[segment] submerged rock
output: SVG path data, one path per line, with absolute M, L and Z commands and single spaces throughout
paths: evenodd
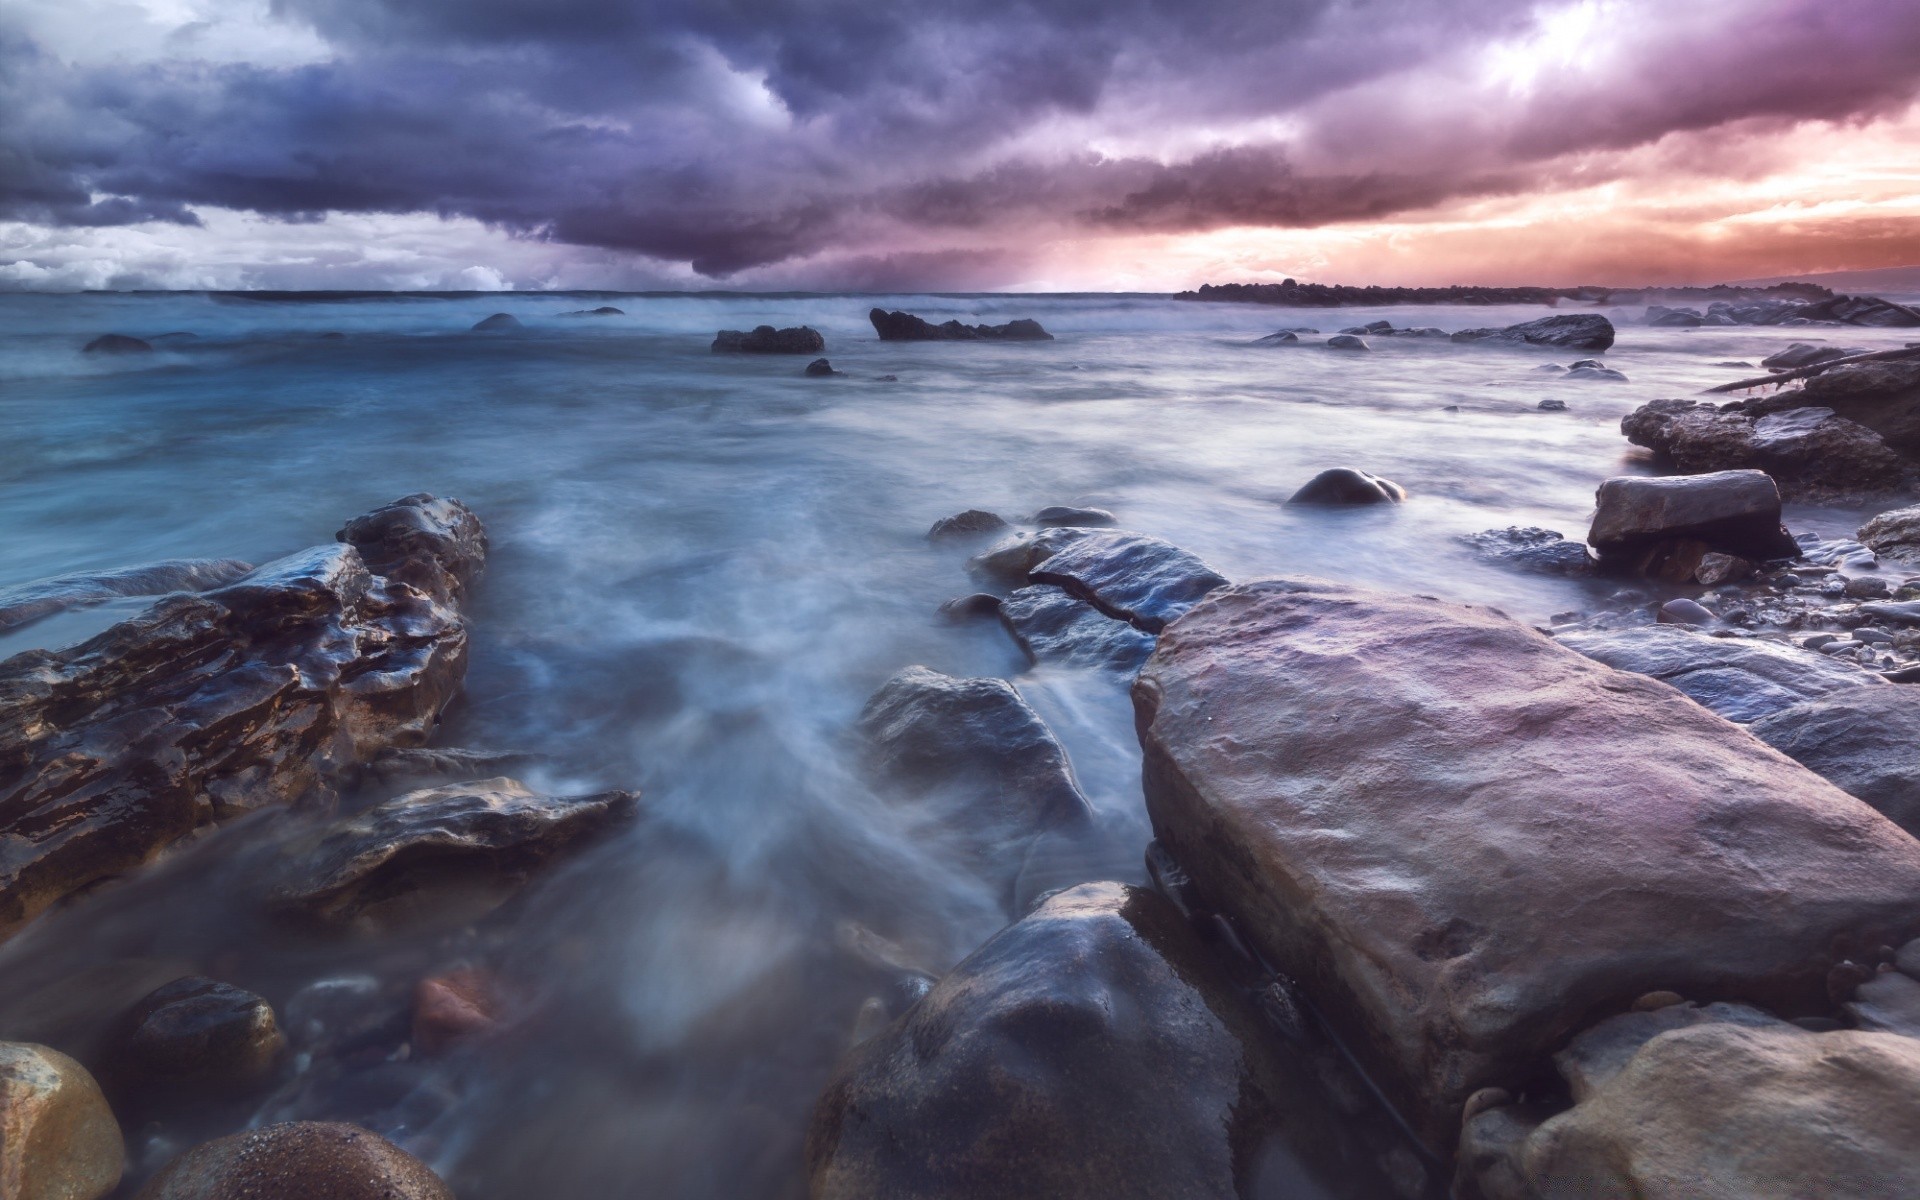
M 1615 339 L 1615 329 L 1607 317 L 1596 314 L 1561 314 L 1498 329 L 1483 328 L 1458 331 L 1451 336 L 1455 342 L 1507 342 L 1602 352 L 1611 347 Z
M 1539 1200 L 1624 1196 L 1656 1200 L 1798 1200 L 1816 1195 L 1841 1200 L 1876 1200 L 1920 1193 L 1920 1162 L 1911 1151 L 1920 1143 L 1920 1040 L 1867 1031 L 1808 1032 L 1750 1009 L 1716 1004 L 1685 1023 L 1646 1021 L 1654 1013 L 1619 1016 L 1580 1036 L 1560 1062 L 1579 1103 L 1543 1122 L 1501 1109 L 1475 1117 L 1463 1138 L 1463 1171 L 1482 1180 L 1492 1176 Z M 1576 1060 L 1583 1042 L 1599 1039 L 1615 1042 L 1601 1071 L 1582 1073 Z M 1505 1198 L 1514 1192 L 1485 1187 L 1484 1193 Z M 1508 1126 L 1490 1139 L 1483 1126 Z M 1610 1026 L 1642 1025 L 1631 1033 Z
M 564 317 L 581 317 L 625 315 L 624 310 L 613 306 L 602 306 L 587 310 L 577 310 L 560 313 Z
M 760 325 L 751 331 L 723 330 L 718 333 L 711 344 L 711 352 L 719 353 L 817 354 L 825 349 L 824 339 L 818 331 L 806 326 L 783 329 L 777 329 L 769 325 Z
M 1585 544 L 1571 541 L 1555 531 L 1537 527 L 1509 527 L 1502 530 L 1490 530 L 1459 536 L 1457 540 L 1471 548 L 1477 557 L 1485 561 L 1527 572 L 1574 577 L 1583 577 L 1593 574 L 1594 564 Z
M 203 824 L 267 805 L 328 800 L 336 778 L 390 746 L 423 744 L 465 676 L 468 634 L 456 600 L 480 566 L 486 543 L 477 518 L 460 503 L 415 495 L 347 526 L 348 542 L 315 548 L 268 564 L 234 582 L 203 594 L 174 596 L 74 648 L 27 651 L 0 664 L 0 831 L 8 851 L 0 861 L 0 936 L 62 897 L 135 867 Z
M 868 315 L 881 341 L 971 340 L 1053 340 L 1053 336 L 1032 319 L 1017 319 L 1001 325 L 966 325 L 955 319 L 934 325 L 915 315 L 873 308 Z
M 1110 527 L 1118 524 L 1118 518 L 1111 512 L 1102 508 L 1065 506 L 1056 505 L 1042 508 L 1032 516 L 1032 523 L 1042 527 L 1062 527 L 1085 528 Z
M 1406 499 L 1406 490 L 1394 482 L 1356 469 L 1343 467 L 1323 470 L 1290 496 L 1287 504 L 1342 506 L 1347 505 L 1398 504 Z
M 1086 535 L 1086 531 L 1070 527 L 1043 529 L 1037 533 L 1018 533 L 1004 539 L 967 561 L 968 572 L 981 580 L 1018 588 L 1030 581 L 1030 573 L 1038 564 Z
M 1453 1143 L 1465 1100 L 1482 1086 L 1523 1087 L 1538 1061 L 1587 1021 L 1654 989 L 1731 991 L 1785 1004 L 1822 1005 L 1835 937 L 1886 938 L 1920 924 L 1920 844 L 1869 808 L 1663 685 L 1602 666 L 1493 611 L 1297 578 L 1223 588 L 1165 633 L 1134 688 L 1147 803 L 1156 835 L 1271 963 L 1298 979 L 1436 1151 Z
M 139 1193 L 135 1200 L 249 1200 L 254 1197 L 270 1197 L 274 1200 L 455 1200 L 452 1191 L 423 1163 L 379 1135 L 352 1125 L 328 1122 L 289 1122 L 241 1132 L 201 1145 L 174 1160 Z
M 10 1200 L 98 1200 L 118 1187 L 125 1161 L 121 1131 L 97 1083 L 81 1064 L 49 1047 L 21 1042 L 0 1042 L 0 1195 Z
M 1752 722 L 1810 698 L 1842 690 L 1881 685 L 1880 677 L 1853 664 L 1782 643 L 1754 638 L 1718 638 L 1702 633 L 1657 625 L 1610 631 L 1581 630 L 1558 633 L 1559 641 L 1577 651 L 1617 669 L 1646 675 L 1672 685 L 1700 704 L 1733 722 Z
M 831 365 L 830 361 L 824 357 L 811 361 L 804 370 L 805 377 L 825 377 L 840 374 Z
M 1697 541 L 1712 550 L 1760 561 L 1798 556 L 1798 545 L 1781 525 L 1779 492 L 1773 480 L 1763 472 L 1750 470 L 1662 478 L 1620 477 L 1603 481 L 1596 493 L 1596 512 L 1587 539 L 1607 567 L 1637 568 L 1648 553 L 1676 540 Z
M 272 898 L 275 908 L 288 915 L 330 926 L 362 925 L 377 929 L 408 924 L 450 894 L 465 902 L 476 896 L 482 912 L 504 900 L 549 860 L 633 812 L 636 796 L 623 790 L 562 798 L 533 792 L 514 780 L 502 777 L 418 791 L 395 798 L 332 827 L 309 851 L 295 851 Z
M 985 510 L 971 509 L 937 520 L 925 536 L 931 541 L 946 541 L 977 537 L 998 533 L 1009 528 L 1009 523 L 997 514 Z
M 1876 515 L 1859 528 L 1857 536 L 1861 543 L 1876 554 L 1909 562 L 1920 562 L 1920 504 L 1889 510 Z
M 1154 637 L 1123 621 L 1117 620 L 1055 586 L 1036 585 L 1017 589 L 997 605 L 999 618 L 1014 640 L 1033 662 L 1056 662 L 1110 668 L 1131 676 L 1152 652 Z
M 1045 1197 L 1049 1200 L 1131 1200 L 1276 1194 L 1353 1199 L 1394 1195 L 1357 1132 L 1361 1123 L 1329 1106 L 1315 1062 L 1279 1038 L 1165 899 L 1150 890 L 1092 882 L 1059 893 L 982 946 L 895 1023 L 854 1050 L 820 1099 L 806 1143 L 812 1194 L 818 1200 L 895 1200 L 906 1197 Z
M 519 329 L 522 325 L 518 318 L 508 313 L 497 313 L 484 318 L 471 327 L 473 331 L 497 331 Z
M 1210 592 L 1228 582 L 1197 557 L 1162 539 L 1120 531 L 1090 530 L 1059 544 L 1055 551 L 1032 566 L 1027 576 L 1034 582 L 1057 586 L 1115 619 L 1125 621 L 1146 632 L 1154 634 Z
M 1258 346 L 1285 346 L 1298 345 L 1300 341 L 1298 334 L 1292 331 L 1285 330 L 1257 338 L 1252 344 Z
M 1367 351 L 1371 349 L 1362 337 L 1349 334 L 1341 334 L 1328 339 L 1326 344 L 1330 349 L 1348 351 Z
M 229 583 L 253 570 L 252 564 L 232 559 L 179 559 L 99 572 L 75 572 L 0 590 L 0 631 L 16 628 L 63 611 L 97 604 L 121 597 L 165 594 L 178 591 L 199 591 Z
M 127 1013 L 111 1054 L 113 1076 L 137 1087 L 166 1089 L 169 1101 L 178 1100 L 180 1091 L 238 1091 L 262 1083 L 270 1076 L 286 1044 L 270 1004 L 258 995 L 212 979 L 189 977 L 170 982 L 146 996 Z
M 1920 838 L 1920 688 L 1904 686 L 1845 687 L 1774 711 L 1749 726 L 1755 735 L 1880 812 L 1915 836 Z
M 154 348 L 149 342 L 139 338 L 113 333 L 98 336 L 83 347 L 83 353 L 92 354 L 116 355 L 149 353 L 153 352 Z

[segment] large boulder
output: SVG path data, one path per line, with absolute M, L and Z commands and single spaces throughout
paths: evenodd
M 1852 363 L 1832 368 L 1808 379 L 1799 390 L 1763 397 L 1753 403 L 1756 410 L 1773 411 L 1790 407 L 1824 407 L 1879 434 L 1889 447 L 1908 455 L 1920 455 L 1920 359 Z
M 0 1042 L 0 1196 L 10 1200 L 98 1200 L 118 1187 L 125 1162 L 121 1131 L 97 1083 L 80 1063 L 46 1046 L 19 1042 Z
M 1715 1005 L 1703 1010 L 1687 1006 L 1613 1018 L 1578 1038 L 1558 1062 L 1577 1104 L 1543 1122 L 1500 1108 L 1476 1116 L 1463 1137 L 1462 1168 L 1489 1200 L 1587 1200 L 1594 1197 L 1632 1197 L 1638 1200 L 1886 1200 L 1920 1193 L 1920 1039 L 1849 1030 L 1815 1033 L 1737 1006 Z
M 1306 1057 L 1265 1024 L 1245 993 L 1159 894 L 1114 883 L 1088 883 L 1058 894 L 980 947 L 895 1023 L 853 1051 L 819 1101 L 806 1151 L 815 1200 L 931 1200 L 962 1197 L 1046 1197 L 1050 1200 L 1113 1200 L 1272 1195 L 1360 1198 L 1395 1195 L 1356 1135 L 1358 1122 L 1334 1110 Z
M 1054 585 L 1117 620 L 1125 621 L 1148 633 L 1155 633 L 1214 589 L 1228 582 L 1198 557 L 1160 538 L 1114 530 L 1078 530 L 1058 529 L 1036 536 L 1057 549 L 1032 566 L 1027 575 L 1033 582 Z
M 348 526 L 344 541 L 288 556 L 213 591 L 167 598 L 145 613 L 72 648 L 27 651 L 0 664 L 0 903 L 0 937 L 63 896 L 134 868 L 202 825 L 266 805 L 329 800 L 336 779 L 388 747 L 424 744 L 465 677 L 468 637 L 457 603 L 463 581 L 479 569 L 486 545 L 476 518 L 461 504 L 418 495 Z
M 239 1092 L 267 1080 L 286 1045 L 273 1009 L 264 998 L 232 985 L 201 977 L 186 977 L 169 982 L 141 999 L 123 1018 L 110 1051 L 110 1076 L 136 1088 L 161 1088 L 169 1102 L 178 1100 L 180 1092 Z
M 1771 478 L 1761 471 L 1725 471 L 1702 475 L 1652 478 L 1622 477 L 1605 480 L 1596 492 L 1596 511 L 1587 539 L 1599 555 L 1603 566 L 1630 566 L 1664 544 L 1679 540 L 1703 542 L 1707 549 L 1758 561 L 1797 557 L 1799 547 L 1781 524 L 1779 491 Z
M 1721 406 L 1689 399 L 1654 400 L 1622 418 L 1621 427 L 1628 440 L 1663 455 L 1679 472 L 1696 473 L 1755 468 L 1767 472 L 1789 495 L 1817 499 L 1840 494 L 1897 489 L 1914 476 L 1914 463 L 1893 450 L 1875 431 L 1822 406 L 1767 410 L 1748 400 Z
M 1861 543 L 1878 555 L 1909 562 L 1920 562 L 1920 504 L 1885 511 L 1872 518 L 1859 528 L 1857 536 Z
M 1484 328 L 1458 331 L 1451 336 L 1455 342 L 1506 342 L 1592 351 L 1605 351 L 1614 344 L 1615 328 L 1607 317 L 1597 314 L 1560 314 L 1499 329 Z
M 409 924 L 448 893 L 489 908 L 519 888 L 537 868 L 633 812 L 635 793 L 618 790 L 564 798 L 533 792 L 515 780 L 502 777 L 427 789 L 402 795 L 331 827 L 312 847 L 294 847 L 273 896 L 274 906 L 285 914 L 329 926 L 356 926 L 378 929 Z
M 276 1200 L 454 1200 L 453 1192 L 424 1163 L 378 1135 L 355 1126 L 328 1122 L 287 1122 L 241 1132 L 201 1145 L 174 1160 L 140 1191 L 134 1200 L 247 1200 L 268 1196 Z
M 824 339 L 818 331 L 806 326 L 781 329 L 762 324 L 751 331 L 725 330 L 719 332 L 711 344 L 710 350 L 715 353 L 801 354 L 818 354 L 825 349 Z
M 1052 585 L 1032 585 L 1016 590 L 999 602 L 997 616 L 1014 640 L 1033 662 L 1053 662 L 1109 668 L 1131 676 L 1145 661 L 1154 646 L 1154 636 L 1114 618 Z
M 63 611 L 102 603 L 121 597 L 165 594 L 177 591 L 200 591 L 232 582 L 254 569 L 252 564 L 232 559 L 185 559 L 156 562 L 136 567 L 61 575 L 0 590 L 0 631 L 16 628 Z
M 1053 336 L 1032 319 L 1018 319 L 999 325 L 967 325 L 953 319 L 937 325 L 909 313 L 873 308 L 868 315 L 881 341 L 977 340 L 1053 340 Z
M 1482 1086 L 1522 1087 L 1540 1059 L 1577 1028 L 1653 989 L 1823 1007 L 1836 939 L 1896 939 L 1920 922 L 1920 843 L 1864 805 L 1662 684 L 1598 664 L 1495 611 L 1299 578 L 1222 588 L 1165 632 L 1134 688 L 1147 802 L 1155 833 L 1269 961 L 1298 980 L 1436 1151 L 1453 1144 L 1466 1098 Z
M 1290 505 L 1336 506 L 1362 506 L 1380 504 L 1397 504 L 1406 500 L 1406 490 L 1396 483 L 1357 469 L 1341 467 L 1323 470 L 1294 492 L 1286 502 Z
M 1902 686 L 1846 687 L 1782 708 L 1754 722 L 1750 727 L 1756 736 L 1871 806 L 1915 836 L 1920 838 L 1920 688 Z
M 1756 638 L 1722 638 L 1663 624 L 1616 630 L 1567 630 L 1557 635 L 1559 641 L 1577 651 L 1617 669 L 1645 675 L 1672 685 L 1701 705 L 1734 722 L 1756 721 L 1811 698 L 1864 687 L 1879 688 L 1885 684 L 1879 676 L 1850 663 L 1780 642 Z

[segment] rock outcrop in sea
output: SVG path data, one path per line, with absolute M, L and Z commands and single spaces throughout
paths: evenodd
M 952 319 L 936 325 L 912 314 L 875 308 L 868 314 L 880 341 L 950 341 L 981 340 L 1024 341 L 1053 340 L 1053 335 L 1044 330 L 1036 320 L 1018 319 L 999 325 L 968 325 Z
M 818 331 L 806 326 L 783 329 L 777 329 L 770 325 L 760 325 L 750 331 L 722 330 L 715 337 L 710 348 L 713 353 L 791 354 L 818 354 L 825 349 L 824 339 Z

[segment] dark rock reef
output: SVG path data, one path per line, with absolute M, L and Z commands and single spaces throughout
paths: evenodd
M 1017 319 L 1001 325 L 967 325 L 953 319 L 936 325 L 912 314 L 873 308 L 868 315 L 881 341 L 994 340 L 1053 340 L 1053 336 L 1032 319 Z
M 817 354 L 825 350 L 825 340 L 818 331 L 806 326 L 783 329 L 777 329 L 769 325 L 760 325 L 749 331 L 725 330 L 718 332 L 709 349 L 715 353 L 796 354 Z
M 230 559 L 187 559 L 162 561 L 132 568 L 67 574 L 0 590 L 0 632 L 61 612 L 130 596 L 160 595 L 178 591 L 200 591 L 230 583 L 253 570 L 252 564 Z
M 1604 352 L 1614 344 L 1615 331 L 1610 319 L 1598 314 L 1562 314 L 1506 327 L 1461 330 L 1451 335 L 1454 342 L 1495 343 L 1510 343 Z
M 1837 945 L 1896 943 L 1920 924 L 1920 843 L 1868 807 L 1663 684 L 1600 665 L 1493 611 L 1299 578 L 1222 588 L 1165 633 L 1134 688 L 1148 808 L 1157 836 L 1268 961 L 1297 980 L 1438 1154 L 1453 1145 L 1470 1096 L 1488 1086 L 1518 1091 L 1567 1036 L 1655 988 L 1753 1000 L 1793 1013 L 1825 1010 Z
M 66 895 L 136 867 L 203 824 L 268 805 L 327 801 L 338 777 L 390 746 L 422 745 L 463 681 L 468 632 L 458 607 L 464 588 L 483 565 L 486 545 L 480 521 L 460 502 L 416 494 L 347 525 L 340 542 L 291 555 L 214 591 L 169 597 L 144 614 L 69 649 L 27 651 L 0 664 L 0 831 L 8 852 L 0 862 L 0 935 Z
M 1051 1200 L 1116 1200 L 1280 1194 L 1359 1199 L 1396 1195 L 1355 1131 L 1360 1122 L 1327 1103 L 1318 1065 L 1269 1024 L 1236 981 L 1159 893 L 1112 883 L 1088 883 L 1055 895 L 977 950 L 895 1023 L 854 1050 L 818 1104 L 806 1151 L 816 1200 L 904 1200 L 908 1198 L 1045 1196 Z

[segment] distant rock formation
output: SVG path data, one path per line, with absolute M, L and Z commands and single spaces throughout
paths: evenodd
M 154 348 L 149 342 L 139 338 L 113 333 L 108 333 L 95 338 L 84 346 L 83 353 L 112 355 L 146 353 L 152 352 Z
M 1017 319 L 1001 325 L 966 325 L 954 319 L 935 326 L 916 315 L 873 308 L 868 315 L 881 341 L 972 340 L 1052 340 L 1053 336 L 1032 319 Z
M 1451 335 L 1454 342 L 1509 342 L 1592 351 L 1604 351 L 1612 346 L 1615 336 L 1614 326 L 1606 317 L 1598 314 L 1568 314 L 1547 317 L 1499 329 L 1490 328 L 1462 330 Z
M 806 326 L 776 330 L 772 325 L 760 325 L 751 331 L 721 330 L 710 345 L 713 353 L 810 354 L 820 353 L 825 347 L 824 339 L 818 331 Z
M 1320 308 L 1401 304 L 1450 304 L 1473 305 L 1518 304 L 1556 304 L 1561 299 L 1596 304 L 1644 304 L 1655 298 L 1706 301 L 1780 300 L 1800 304 L 1836 299 L 1832 290 L 1808 283 L 1784 283 L 1763 288 L 1731 286 L 1630 289 L 1584 286 L 1568 288 L 1455 286 L 1426 288 L 1303 284 L 1289 278 L 1278 284 L 1242 284 L 1204 285 L 1196 291 L 1180 292 L 1176 300 L 1219 301 Z
M 496 313 L 483 319 L 471 327 L 473 331 L 498 331 L 522 328 L 522 323 L 510 313 Z

